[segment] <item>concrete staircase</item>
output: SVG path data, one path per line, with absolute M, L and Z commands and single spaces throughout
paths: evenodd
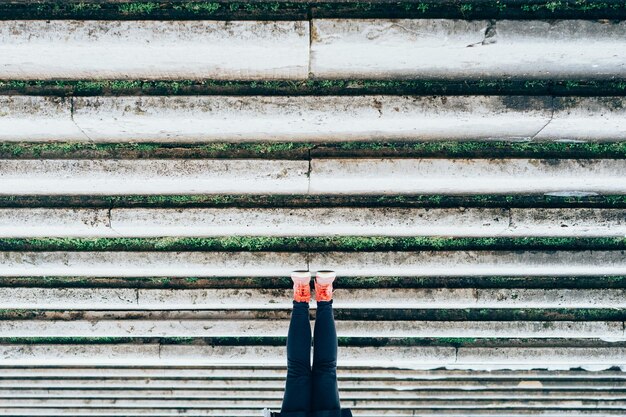
M 355 416 L 623 416 L 626 412 L 626 14 L 625 2 L 505 0 L 380 1 L 132 2 L 114 0 L 41 3 L 0 0 L 0 416 L 260 416 L 262 408 L 280 409 L 286 373 L 285 345 L 291 307 L 291 269 L 336 269 L 335 313 L 339 338 L 339 386 L 343 406 L 352 408 Z

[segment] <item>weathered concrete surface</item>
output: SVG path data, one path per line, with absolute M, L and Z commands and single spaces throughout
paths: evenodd
M 626 348 L 582 348 L 566 347 L 544 348 L 466 348 L 462 347 L 458 349 L 456 364 L 467 369 L 481 364 L 494 366 L 492 369 L 501 369 L 501 364 L 510 363 L 522 363 L 527 366 L 532 364 L 545 369 L 569 369 L 573 363 L 577 363 L 581 368 L 591 370 L 595 369 L 599 370 L 606 369 L 606 364 L 618 365 L 626 368 Z M 526 369 L 513 366 L 508 369 Z
M 0 276 L 32 277 L 37 276 L 112 277 L 216 277 L 267 277 L 284 276 L 294 269 L 308 269 L 312 271 L 331 269 L 337 271 L 337 276 L 409 276 L 560 276 L 626 275 L 626 258 L 624 250 L 521 250 L 517 251 L 469 250 L 448 251 L 427 250 L 420 251 L 352 252 L 289 252 L 251 251 L 223 252 L 215 251 L 149 251 L 44 251 L 30 252 L 8 251 L 0 252 Z
M 372 208 L 351 207 L 287 208 L 197 208 L 173 209 L 163 208 L 115 208 L 111 209 L 81 208 L 0 208 L 0 238 L 52 237 L 186 237 L 249 236 L 368 236 L 516 237 L 534 236 L 585 237 L 621 237 L 626 235 L 626 211 L 622 209 L 584 208 Z
M 192 79 L 196 78 L 265 80 L 274 79 L 305 79 L 308 75 L 309 51 L 309 23 L 305 21 L 171 21 L 137 20 L 133 21 L 75 20 L 0 20 L 0 54 L 3 58 L 3 64 L 0 68 L 0 79 Z
M 98 277 L 179 276 L 183 277 L 196 276 L 236 276 L 240 277 L 261 276 L 282 276 L 287 271 L 306 268 L 306 254 L 295 252 L 215 252 L 193 251 L 171 252 L 115 252 L 111 251 L 97 252 L 59 252 L 0 252 L 0 275 L 25 276 L 34 276 L 45 275 Z
M 587 98 L 554 97 L 554 111 L 551 121 L 535 136 L 536 140 L 583 142 L 588 141 L 600 141 L 607 137 L 619 137 L 626 138 L 626 108 L 622 99 L 617 97 Z M 624 46 L 626 46 L 626 40 L 624 40 Z M 626 39 L 625 33 L 623 39 Z
M 0 334 L 4 337 L 254 337 L 260 335 L 267 337 L 287 337 L 290 320 L 265 320 L 261 319 L 239 320 L 225 320 L 221 319 L 209 320 L 196 319 L 184 320 L 134 319 L 88 321 L 84 320 L 0 320 Z M 440 322 L 436 321 L 349 321 L 337 320 L 336 325 L 338 337 L 445 337 L 452 338 L 460 336 L 472 338 L 561 338 L 578 339 L 593 338 L 612 341 L 624 340 L 624 323 L 617 321 L 610 322 L 600 321 L 588 322 L 560 321 L 554 322 L 542 321 L 487 321 L 483 322 L 457 321 Z
M 463 80 L 467 79 L 512 78 L 530 79 L 589 78 L 607 79 L 626 76 L 626 22 L 571 20 L 542 21 L 510 20 L 493 21 L 479 20 L 417 19 L 314 19 L 312 23 L 311 72 L 315 78 L 348 79 L 399 79 L 422 78 Z
M 550 118 L 551 111 L 545 98 L 523 99 L 528 105 L 525 109 L 512 108 L 504 98 L 492 96 L 453 97 L 362 96 L 358 97 L 332 96 L 305 96 L 283 97 L 250 96 L 240 97 L 217 96 L 198 97 L 87 97 L 74 99 L 74 119 L 93 141 L 135 140 L 139 141 L 158 140 L 196 141 L 201 140 L 230 140 L 241 141 L 254 140 L 323 141 L 438 139 L 478 139 L 501 138 L 512 139 L 529 138 L 536 134 Z
M 582 275 L 623 274 L 626 263 L 623 251 L 534 251 L 430 251 L 408 252 L 317 252 L 309 254 L 309 269 L 313 271 L 325 269 L 335 270 L 338 276 L 478 276 L 496 275 L 519 276 L 561 276 Z
M 56 344 L 22 345 L 0 345 L 0 365 L 20 365 L 39 366 L 43 365 L 112 366 L 185 365 L 189 366 L 210 365 L 255 365 L 262 362 L 264 366 L 284 365 L 284 346 L 230 346 L 135 344 L 70 345 Z M 341 346 L 340 350 L 342 366 L 368 366 L 374 363 L 379 366 L 419 369 L 433 369 L 439 367 L 475 369 L 567 369 L 581 367 L 599 370 L 608 368 L 613 364 L 626 365 L 626 348 L 470 348 L 459 348 L 447 347 L 349 347 Z
M 573 195 L 626 194 L 626 159 L 492 159 L 486 158 L 464 159 L 405 158 L 315 158 L 310 161 L 247 159 L 154 159 L 122 160 L 113 159 L 85 160 L 50 159 L 46 160 L 22 160 L 12 159 L 0 161 L 0 195 L 101 195 L 242 194 L 311 194 L 316 195 L 439 194 L 461 195 L 474 194 L 530 194 Z
M 33 366 L 45 364 L 66 365 L 68 364 L 93 366 L 98 364 L 122 366 L 127 365 L 211 365 L 257 365 L 261 363 L 265 365 L 282 366 L 285 360 L 284 347 L 264 346 L 191 346 L 148 344 L 82 345 L 45 344 L 33 345 L 0 345 L 0 365 L 10 365 L 27 364 Z M 433 364 L 454 361 L 455 347 L 421 347 L 417 348 L 395 347 L 342 347 L 342 365 L 363 365 L 366 360 L 390 359 L 390 353 L 399 362 L 419 361 L 427 369 Z
M 72 121 L 71 98 L 24 96 L 0 96 L 0 140 L 5 141 L 86 141 L 87 138 L 76 124 Z
M 63 99 L 17 96 L 0 96 L 0 103 L 6 107 L 0 115 L 0 141 L 46 141 L 50 140 L 108 142 L 133 142 L 272 141 L 325 141 L 330 142 L 364 140 L 378 141 L 383 140 L 469 140 L 618 141 L 626 139 L 626 101 L 623 97 L 555 98 L 539 96 L 401 96 L 370 95 L 366 96 L 210 96 L 78 97 Z
M 44 160 L 34 160 L 0 160 L 0 194 L 11 195 L 43 195 L 74 194 L 91 195 L 114 194 L 118 195 L 139 194 L 169 194 L 236 193 L 270 193 L 277 194 L 306 193 L 308 182 L 307 174 L 308 161 L 267 160 L 257 159 L 236 160 L 200 159 L 74 160 L 64 159 Z
M 131 399 L 148 401 L 158 399 L 168 406 L 191 406 L 196 400 L 214 401 L 222 399 L 229 401 L 245 398 L 253 406 L 256 400 L 282 400 L 285 381 L 270 381 L 250 387 L 245 387 L 245 381 L 240 386 L 205 389 L 184 388 L 173 390 L 153 388 L 107 389 L 90 388 L 78 389 L 59 389 L 55 386 L 51 389 L 0 389 L 0 399 L 4 400 L 33 398 L 39 400 L 58 399 L 61 394 L 71 400 L 101 400 L 115 397 L 125 400 Z M 439 406 L 441 401 L 493 401 L 493 405 L 511 405 L 519 401 L 536 401 L 543 400 L 546 407 L 562 405 L 565 401 L 582 400 L 623 401 L 623 394 L 588 390 L 545 392 L 541 390 L 489 390 L 469 391 L 453 390 L 431 391 L 394 389 L 393 383 L 388 383 L 388 389 L 384 390 L 377 387 L 359 389 L 353 385 L 346 387 L 345 383 L 339 383 L 341 401 L 356 401 L 359 406 L 371 404 L 375 401 L 386 401 L 389 407 L 411 404 L 417 401 L 433 406 Z M 508 403 L 502 404 L 503 400 Z
M 440 194 L 519 193 L 565 195 L 621 194 L 626 192 L 626 160 L 610 159 L 588 159 L 584 160 L 568 159 L 425 159 L 378 159 L 370 158 L 348 159 L 320 159 L 312 159 L 309 193 L 316 194 Z
M 38 399 L 31 399 L 15 398 L 11 400 L 0 399 L 0 407 L 88 407 L 92 409 L 100 406 L 104 412 L 113 403 L 118 410 L 126 408 L 133 410 L 137 408 L 144 408 L 149 411 L 151 408 L 168 409 L 173 412 L 181 408 L 185 409 L 193 408 L 197 417 L 198 407 L 201 411 L 201 416 L 207 415 L 203 411 L 209 411 L 212 416 L 215 409 L 226 411 L 235 408 L 238 412 L 243 408 L 257 411 L 265 406 L 275 409 L 279 409 L 282 402 L 281 394 L 244 397 L 245 393 L 241 393 L 242 397 L 227 397 L 211 401 L 212 408 L 208 410 L 207 399 L 151 398 L 123 398 L 116 399 L 114 403 L 109 399 L 96 398 L 82 399 L 71 398 L 65 399 L 42 398 Z M 558 409 L 576 407 L 580 410 L 598 409 L 597 401 L 588 401 L 569 399 L 564 399 L 546 404 L 545 399 L 519 399 L 515 398 L 503 399 L 494 398 L 483 398 L 482 408 L 494 410 L 511 409 L 518 410 L 533 409 L 539 407 L 550 407 Z M 459 410 L 470 409 L 475 410 L 477 405 L 475 400 L 457 399 L 451 404 L 451 399 L 444 398 L 438 399 L 419 399 L 413 398 L 404 400 L 401 404 L 394 404 L 384 403 L 384 410 L 391 412 L 394 408 L 398 407 L 415 412 L 425 411 L 429 413 L 451 409 Z M 353 399 L 351 408 L 356 410 L 377 409 L 381 407 L 380 399 Z M 604 402 L 606 408 L 617 410 L 626 410 L 626 401 L 614 400 Z
M 240 310 L 244 305 L 246 309 L 288 309 L 293 307 L 292 303 L 293 289 L 159 289 L 105 288 L 48 288 L 26 287 L 16 288 L 0 287 L 0 302 L 4 309 L 67 310 L 68 306 L 75 310 L 172 310 L 189 309 Z M 623 308 L 626 289 L 491 289 L 459 288 L 450 289 L 408 288 L 378 289 L 374 292 L 370 289 L 346 289 L 336 288 L 334 305 L 338 308 L 394 309 L 401 305 L 414 309 L 444 308 L 449 309 L 484 308 Z M 310 308 L 315 308 L 316 303 L 312 299 Z
M 150 277 L 159 276 L 182 277 L 260 277 L 283 276 L 291 270 L 308 268 L 312 271 L 331 269 L 337 271 L 338 276 L 496 276 L 573 276 L 626 275 L 626 258 L 623 250 L 571 250 L 481 251 L 473 250 L 451 251 L 428 250 L 424 251 L 349 252 L 273 252 L 263 251 L 223 252 L 185 251 L 179 252 L 163 251 L 140 252 L 128 251 L 74 251 L 30 252 L 8 251 L 0 252 L 0 276 Z
M 511 394 L 518 392 L 541 395 L 543 391 L 538 389 L 552 390 L 562 396 L 572 393 L 583 395 L 587 390 L 598 396 L 611 396 L 611 392 L 622 390 L 625 384 L 624 373 L 617 371 L 590 372 L 578 370 L 551 371 L 533 370 L 500 370 L 492 372 L 477 372 L 470 370 L 439 369 L 435 370 L 416 370 L 397 368 L 358 368 L 346 366 L 339 362 L 337 375 L 340 388 L 348 390 L 353 394 L 395 388 L 400 391 L 419 390 L 437 395 L 446 392 L 460 395 L 474 392 L 479 396 L 488 390 Z M 131 367 L 118 366 L 102 367 L 65 367 L 61 366 L 39 367 L 2 367 L 3 377 L 0 381 L 0 389 L 38 390 L 53 384 L 56 389 L 85 389 L 94 390 L 94 378 L 98 378 L 98 389 L 134 389 L 138 388 L 187 390 L 224 389 L 283 389 L 286 376 L 286 363 L 276 366 L 270 366 L 262 364 L 224 368 L 218 365 L 197 367 L 191 366 Z

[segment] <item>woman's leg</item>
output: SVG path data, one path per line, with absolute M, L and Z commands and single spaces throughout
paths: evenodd
M 287 356 L 288 368 L 286 382 L 286 386 L 282 405 L 281 412 L 309 411 L 311 403 L 311 367 L 310 363 L 311 347 L 311 330 L 309 316 L 309 302 L 298 302 L 294 300 L 293 305 L 287 339 Z
M 330 301 L 318 301 L 317 305 L 316 318 L 314 330 L 314 344 L 312 378 L 312 400 L 311 411 L 324 410 L 331 410 L 340 409 L 340 404 L 336 371 L 338 344 L 331 299 Z

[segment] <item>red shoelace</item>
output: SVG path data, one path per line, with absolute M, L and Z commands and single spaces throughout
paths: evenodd
M 332 284 L 320 285 L 319 283 L 316 287 L 316 297 L 317 301 L 329 301 L 332 297 Z
M 300 300 L 306 300 L 310 299 L 310 286 L 308 285 L 296 285 L 295 290 L 295 297 L 294 297 L 297 301 Z

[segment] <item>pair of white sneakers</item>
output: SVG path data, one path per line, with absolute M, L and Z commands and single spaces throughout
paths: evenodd
M 328 301 L 332 300 L 333 282 L 336 277 L 335 271 L 329 270 L 316 271 L 315 284 L 315 294 L 317 302 L 324 301 Z M 311 271 L 297 270 L 291 272 L 291 278 L 294 283 L 294 301 L 299 302 L 310 302 L 311 296 L 310 289 Z

